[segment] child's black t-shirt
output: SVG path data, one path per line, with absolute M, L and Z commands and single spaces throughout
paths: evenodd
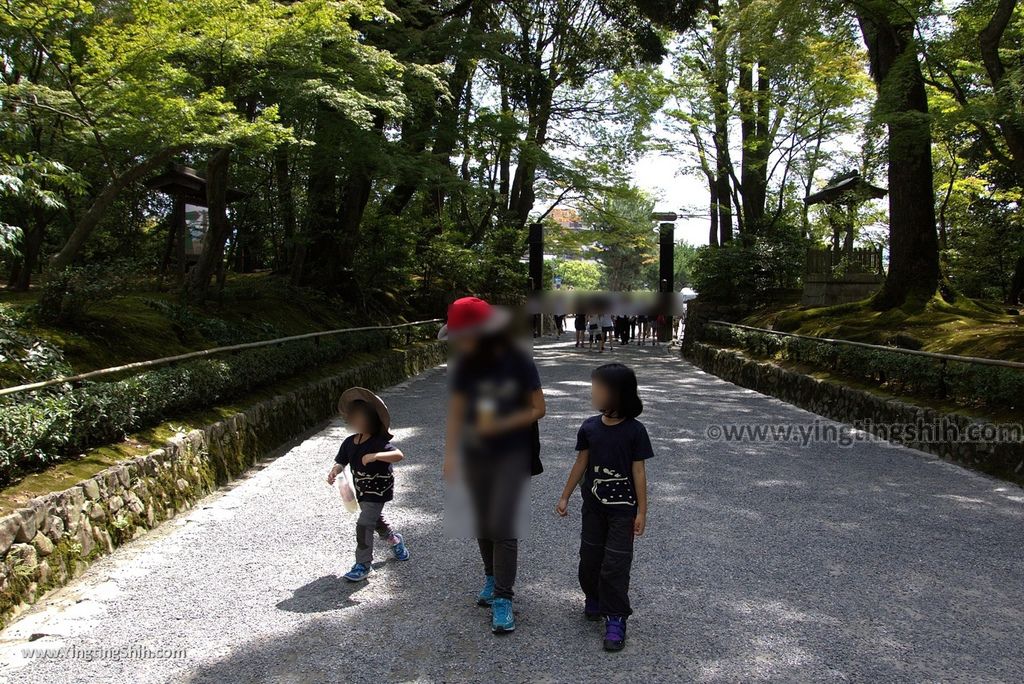
M 357 502 L 386 502 L 392 500 L 394 480 L 392 464 L 384 461 L 374 461 L 364 466 L 361 459 L 367 454 L 394 450 L 395 448 L 386 438 L 379 436 L 372 437 L 359 444 L 356 443 L 356 435 L 350 435 L 342 444 L 335 459 L 336 464 L 351 467 Z
M 636 492 L 632 474 L 632 462 L 653 458 L 653 449 L 645 427 L 640 421 L 631 418 L 614 425 L 606 425 L 599 414 L 585 420 L 578 432 L 576 451 L 588 450 L 588 466 L 584 476 L 581 489 L 585 503 L 599 506 L 609 512 L 635 516 L 637 509 Z

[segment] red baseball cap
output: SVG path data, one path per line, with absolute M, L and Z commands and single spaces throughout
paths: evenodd
M 461 336 L 497 331 L 505 326 L 511 318 L 511 313 L 503 307 L 493 306 L 484 300 L 476 297 L 464 297 L 454 301 L 448 308 L 447 317 L 447 324 L 442 327 L 438 335 L 438 339 L 445 340 Z

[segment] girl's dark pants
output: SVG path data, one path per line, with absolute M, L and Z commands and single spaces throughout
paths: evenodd
M 579 571 L 579 583 L 587 599 L 598 604 L 603 615 L 627 617 L 632 614 L 628 594 L 631 566 L 633 555 L 633 516 L 606 510 L 603 506 L 585 501 L 583 505 Z
M 494 577 L 496 598 L 512 599 L 517 570 L 518 540 L 517 520 L 525 489 L 525 483 L 529 476 L 530 452 L 526 449 L 468 455 L 465 462 L 466 477 L 476 520 L 477 538 L 485 573 Z

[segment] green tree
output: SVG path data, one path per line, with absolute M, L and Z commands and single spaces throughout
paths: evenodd
M 654 207 L 654 200 L 638 188 L 624 187 L 611 190 L 593 199 L 580 214 L 595 244 L 595 258 L 601 264 L 603 273 L 602 288 L 612 291 L 629 291 L 643 289 L 654 289 L 654 284 L 648 280 L 650 273 L 648 266 L 657 261 L 657 235 L 650 217 Z
M 753 237 L 761 229 L 792 220 L 788 213 L 795 196 L 809 194 L 817 177 L 832 154 L 825 150 L 860 131 L 863 108 L 870 97 L 870 82 L 864 71 L 865 61 L 849 21 L 835 13 L 835 7 L 827 3 L 763 3 L 743 2 L 723 4 L 699 16 L 698 29 L 684 36 L 673 59 L 673 73 L 669 80 L 668 134 L 658 147 L 682 157 L 686 170 L 707 182 L 710 199 L 709 244 L 716 245 L 730 240 L 734 223 L 741 236 Z M 807 229 L 807 215 L 800 218 Z
M 1024 252 L 1021 248 L 1024 226 L 1019 219 L 1019 204 L 1024 183 L 1024 113 L 1021 83 L 1024 78 L 1024 66 L 1015 56 L 1024 37 L 1024 8 L 1015 0 L 978 0 L 959 5 L 946 26 L 930 38 L 925 61 L 939 147 L 936 159 L 940 242 L 949 257 L 954 286 L 964 285 L 967 292 L 978 292 L 979 284 L 988 280 L 985 290 L 997 290 L 1008 303 L 1018 303 L 1024 295 Z M 987 245 L 977 261 L 959 256 L 974 252 L 978 244 Z M 998 257 L 999 264 L 990 264 L 990 257 Z M 971 263 L 977 263 L 977 272 L 971 273 Z
M 556 276 L 561 277 L 561 289 L 572 289 L 582 291 L 593 291 L 598 289 L 602 280 L 602 267 L 593 261 L 556 259 L 545 262 L 545 266 L 552 278 Z

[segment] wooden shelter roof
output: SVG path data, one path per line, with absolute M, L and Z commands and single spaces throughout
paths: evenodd
M 145 182 L 147 187 L 172 195 L 183 194 L 186 201 L 190 204 L 198 206 L 206 206 L 206 179 L 196 170 L 180 164 L 171 164 L 165 172 Z M 233 202 L 248 196 L 244 191 L 229 188 L 227 194 L 227 202 Z
M 820 190 L 805 197 L 804 201 L 807 206 L 824 203 L 844 203 L 852 200 L 879 199 L 887 195 L 887 190 L 873 185 L 864 180 L 858 171 L 854 170 L 833 177 L 825 187 Z

